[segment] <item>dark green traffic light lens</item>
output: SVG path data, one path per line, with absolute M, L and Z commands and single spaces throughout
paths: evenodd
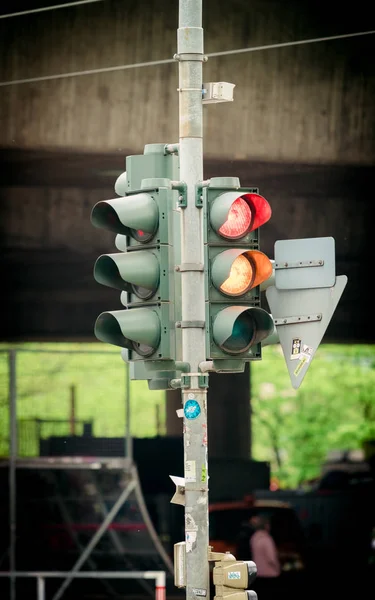
M 248 313 L 244 312 L 238 316 L 238 317 L 234 322 L 231 336 L 226 339 L 223 343 L 222 346 L 224 350 L 231 354 L 243 353 L 250 347 L 256 332 L 255 324 L 253 319 Z

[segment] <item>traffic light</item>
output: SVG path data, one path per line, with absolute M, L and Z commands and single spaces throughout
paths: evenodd
M 260 249 L 259 228 L 271 218 L 271 207 L 265 198 L 260 195 L 258 188 L 241 188 L 238 178 L 212 178 L 207 186 L 202 189 L 203 206 L 205 218 L 205 259 L 206 337 L 207 359 L 213 360 L 217 371 L 243 370 L 245 361 L 261 358 L 261 342 L 273 332 L 274 326 L 272 316 L 260 306 L 260 284 L 272 276 L 273 268 L 271 261 Z
M 252 561 L 236 561 L 224 556 L 222 560 L 215 563 L 213 570 L 213 581 L 215 588 L 215 595 L 214 600 L 224 598 L 228 598 L 228 600 L 257 600 L 257 595 L 255 591 L 247 589 L 255 580 L 257 573 L 256 564 Z
M 116 234 L 115 244 L 119 252 L 101 255 L 94 265 L 94 278 L 101 284 L 120 290 L 123 309 L 103 312 L 97 318 L 94 329 L 96 337 L 102 341 L 126 349 L 126 360 L 131 361 L 163 361 L 163 365 L 176 359 L 174 298 L 175 299 L 173 227 L 173 212 L 176 201 L 176 191 L 172 189 L 171 179 L 164 175 L 173 176 L 176 172 L 176 156 L 164 154 L 165 144 L 152 144 L 145 147 L 145 155 L 126 157 L 126 174 L 120 176 L 115 185 L 115 191 L 123 197 L 98 202 L 92 209 L 91 220 L 93 226 L 106 229 Z

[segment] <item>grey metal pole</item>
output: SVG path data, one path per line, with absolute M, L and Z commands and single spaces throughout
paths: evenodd
M 45 600 L 45 579 L 42 577 L 38 577 L 37 580 L 37 600 Z
M 126 373 L 126 408 L 125 413 L 126 423 L 125 427 L 126 443 L 126 457 L 133 461 L 133 442 L 131 432 L 131 400 L 130 381 L 129 364 L 125 365 Z
M 199 372 L 199 364 L 206 360 L 205 341 L 205 313 L 203 235 L 203 210 L 196 207 L 196 185 L 203 181 L 203 141 L 202 66 L 205 59 L 203 51 L 202 0 L 179 0 L 179 27 L 177 33 L 177 58 L 179 62 L 179 142 L 180 178 L 187 186 L 187 206 L 181 210 L 181 271 L 182 335 L 182 361 L 190 364 L 190 372 L 182 376 L 182 396 L 184 415 L 185 526 L 186 556 L 186 596 L 188 600 L 196 599 L 197 595 L 209 598 L 208 533 L 208 481 L 207 448 L 207 387 L 201 387 L 203 378 Z
M 9 364 L 9 420 L 10 426 L 9 430 L 10 446 L 9 475 L 9 511 L 10 533 L 10 600 L 16 600 L 16 579 L 13 573 L 16 571 L 16 477 L 16 464 L 18 443 L 17 442 L 17 414 L 16 397 L 17 393 L 16 378 L 16 351 L 11 349 L 8 356 Z

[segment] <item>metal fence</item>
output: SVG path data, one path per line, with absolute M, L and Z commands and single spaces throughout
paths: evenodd
M 15 455 L 19 457 L 39 456 L 42 441 L 52 437 L 81 436 L 107 438 L 110 446 L 110 438 L 129 438 L 130 434 L 141 437 L 151 437 L 164 432 L 164 396 L 162 392 L 152 392 L 146 404 L 142 400 L 148 393 L 147 382 L 130 382 L 127 377 L 127 366 L 122 360 L 119 351 L 89 349 L 87 343 L 82 350 L 75 344 L 76 349 L 60 349 L 68 344 L 35 345 L 0 349 L 0 457 L 10 456 L 12 440 L 16 443 Z M 129 450 L 124 442 L 123 456 L 127 455 Z M 131 404 L 136 406 L 136 410 L 131 411 Z M 11 419 L 12 405 L 15 413 Z M 132 422 L 130 428 L 130 415 L 132 411 Z
M 126 403 L 127 397 L 126 366 L 121 360 L 119 353 L 100 351 L 52 349 L 28 349 L 22 348 L 4 349 L 0 354 L 0 456 L 10 456 L 12 441 L 17 440 L 16 456 L 39 456 L 41 440 L 52 436 L 79 435 L 91 427 L 91 433 L 105 437 L 126 437 Z M 12 406 L 16 412 L 12 416 Z
M 129 573 L 119 572 L 81 572 L 76 574 L 75 577 L 81 579 L 85 578 L 88 579 L 142 579 L 146 580 L 151 579 L 155 579 L 155 600 L 165 600 L 166 596 L 166 576 L 165 571 L 134 571 Z M 13 576 L 17 578 L 28 578 L 35 579 L 36 583 L 36 600 L 46 600 L 46 579 L 54 579 L 69 578 L 70 572 L 22 572 L 18 573 L 0 572 L 0 577 L 9 577 Z
M 0 348 L 0 460 L 2 483 L 0 491 L 0 516 L 5 553 L 0 558 L 1 576 L 10 578 L 10 600 L 16 600 L 16 580 L 37 577 L 39 595 L 45 593 L 45 578 L 66 578 L 55 597 L 59 598 L 70 581 L 85 576 L 80 567 L 86 563 L 96 572 L 102 571 L 103 558 L 110 555 L 112 560 L 108 578 L 113 579 L 120 563 L 128 573 L 162 572 L 165 567 L 171 575 L 172 564 L 157 535 L 146 507 L 133 458 L 132 436 L 152 437 L 160 433 L 160 409 L 165 397 L 152 391 L 152 399 L 149 403 L 138 400 L 148 392 L 147 382 L 130 382 L 126 365 L 122 360 L 119 352 L 72 348 L 65 349 L 56 343 L 49 348 L 33 347 Z M 71 553 L 68 573 L 65 568 L 32 568 L 26 560 L 20 573 L 20 515 L 19 500 L 36 503 L 50 540 L 52 531 L 59 530 L 59 542 L 68 540 Z M 98 460 L 87 458 L 99 437 L 101 451 Z M 84 458 L 75 458 L 79 452 L 65 453 L 63 444 L 72 449 L 77 439 Z M 130 422 L 132 401 L 137 404 L 134 421 Z M 31 488 L 23 489 L 24 481 L 30 481 L 31 473 L 33 482 Z M 135 547 L 139 556 L 129 557 Z M 49 510 L 53 514 L 48 523 L 46 515 Z M 4 473 L 9 482 L 5 492 Z M 45 491 L 38 499 L 39 487 Z M 162 597 L 157 584 L 157 598 Z M 91 535 L 87 531 L 89 516 Z M 76 509 L 84 515 L 77 517 Z M 133 539 L 135 531 L 142 532 Z M 141 412 L 140 404 L 148 414 Z M 138 526 L 134 530 L 134 518 Z M 150 405 L 156 409 L 150 412 Z M 105 459 L 115 456 L 119 459 Z M 125 575 L 122 579 L 133 578 Z

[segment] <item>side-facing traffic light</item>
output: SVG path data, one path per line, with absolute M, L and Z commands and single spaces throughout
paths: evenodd
M 271 218 L 271 208 L 267 200 L 260 195 L 258 188 L 241 188 L 238 178 L 213 178 L 203 190 L 203 203 L 205 218 L 205 270 L 206 292 L 206 335 L 207 359 L 220 360 L 251 360 L 261 358 L 261 341 L 268 337 L 274 329 L 273 320 L 269 313 L 260 307 L 260 284 L 272 276 L 273 268 L 272 264 L 268 257 L 259 250 L 259 228 Z
M 176 353 L 174 334 L 175 330 L 174 299 L 175 294 L 172 225 L 172 213 L 177 194 L 172 188 L 171 179 L 156 176 L 165 174 L 167 162 L 175 157 L 163 155 L 164 145 L 150 145 L 149 154 L 146 145 L 144 157 L 127 157 L 127 177 L 120 176 L 114 188 L 122 197 L 98 202 L 92 209 L 91 220 L 94 226 L 112 231 L 116 234 L 115 245 L 120 252 L 99 256 L 94 267 L 94 277 L 99 283 L 120 290 L 123 309 L 100 313 L 95 324 L 95 335 L 99 340 L 127 349 L 128 360 L 174 360 Z M 136 191 L 133 187 L 135 180 L 140 187 Z M 155 156 L 150 167 L 150 154 Z M 142 179 L 142 168 L 145 172 Z
M 220 561 L 215 563 L 213 570 L 213 581 L 215 588 L 215 599 L 227 598 L 229 600 L 257 600 L 257 595 L 255 591 L 246 589 L 255 581 L 257 573 L 256 564 L 252 561 L 235 561 L 225 557 Z

